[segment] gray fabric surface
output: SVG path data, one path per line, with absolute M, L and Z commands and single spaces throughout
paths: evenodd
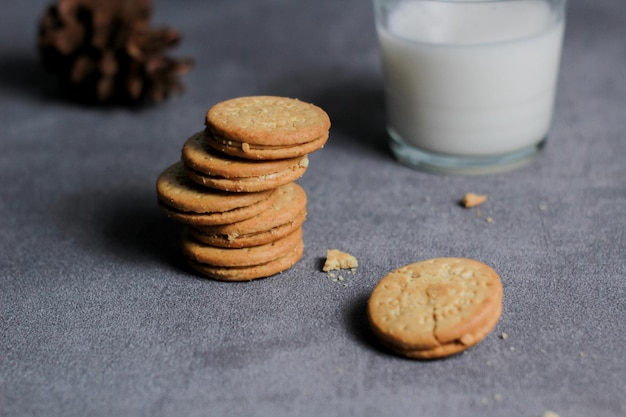
M 139 109 L 85 107 L 60 99 L 50 77 L 37 66 L 34 27 L 47 1 L 0 2 L 0 352 L 0 416 L 505 416 L 536 417 L 551 409 L 563 417 L 626 416 L 626 138 L 626 2 L 571 0 L 553 130 L 545 153 L 530 165 L 508 173 L 477 177 L 443 176 L 418 172 L 394 162 L 385 145 L 382 81 L 369 1 L 164 1 L 155 1 L 154 25 L 166 23 L 182 31 L 185 39 L 174 55 L 195 57 L 196 66 L 184 80 L 188 91 L 162 104 Z M 310 167 L 300 182 L 309 196 L 303 260 L 281 276 L 242 284 L 219 283 L 196 276 L 184 267 L 177 249 L 178 227 L 157 211 L 154 183 L 161 170 L 178 159 L 183 140 L 202 127 L 204 113 L 212 104 L 230 97 L 256 94 L 288 95 L 316 103 L 327 110 L 334 121 L 328 146 L 311 156 Z M 475 348 L 447 360 L 420 362 L 401 359 L 379 348 L 369 331 L 363 309 L 373 287 L 388 271 L 424 258 L 459 255 L 483 260 L 500 272 L 505 288 L 504 311 L 496 330 Z M 338 284 L 320 270 L 327 247 L 349 251 L 361 260 L 357 272 Z M 490 194 L 481 210 L 462 210 L 457 201 L 468 191 Z

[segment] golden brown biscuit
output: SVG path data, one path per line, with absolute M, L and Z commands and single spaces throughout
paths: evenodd
M 203 275 L 217 280 L 226 281 L 248 281 L 256 279 L 269 277 L 285 271 L 293 266 L 299 261 L 302 256 L 304 248 L 303 242 L 301 241 L 288 252 L 282 256 L 264 264 L 241 267 L 222 267 L 199 263 L 189 259 L 189 265 L 196 271 Z
M 283 185 L 294 181 L 300 178 L 304 173 L 308 166 L 308 158 L 305 156 L 299 159 L 299 163 L 290 168 L 280 172 L 257 177 L 239 178 L 225 178 L 210 176 L 198 171 L 190 169 L 186 166 L 185 173 L 190 179 L 202 186 L 229 192 L 234 193 L 238 193 L 242 192 L 246 193 L 273 190 Z
M 271 146 L 289 146 L 306 143 L 317 139 L 325 135 L 330 127 L 330 120 L 325 111 L 315 105 L 291 98 L 268 96 L 249 96 L 230 99 L 217 104 L 208 110 L 205 121 L 209 130 L 218 137 L 242 143 Z
M 219 137 L 214 135 L 208 134 L 206 140 L 209 145 L 217 150 L 232 156 L 242 158 L 254 160 L 277 160 L 287 158 L 292 158 L 306 155 L 323 148 L 328 139 L 328 132 L 322 136 L 309 142 L 287 146 L 253 145 Z
M 202 243 L 213 246 L 229 248 L 240 248 L 261 245 L 275 241 L 289 235 L 303 224 L 306 218 L 306 209 L 307 197 L 305 191 L 297 183 L 289 183 L 278 188 L 276 201 L 268 208 L 256 216 L 239 222 L 223 225 L 193 228 L 189 229 L 191 236 Z
M 156 184 L 159 207 L 164 211 L 167 216 L 179 222 L 198 226 L 203 225 L 216 225 L 237 222 L 255 216 L 273 204 L 278 195 L 275 190 L 252 193 L 229 193 L 200 186 L 187 177 L 182 162 L 177 162 L 162 172 L 158 178 Z
M 231 192 L 256 192 L 276 188 L 284 184 L 294 181 L 302 176 L 308 167 L 308 159 L 306 155 L 288 159 L 261 161 L 252 161 L 231 156 L 218 151 L 207 144 L 204 132 L 200 132 L 195 134 L 187 140 L 182 149 L 181 159 L 186 168 L 187 174 L 192 180 L 204 186 Z
M 302 241 L 302 228 L 298 228 L 288 236 L 273 242 L 263 245 L 245 248 L 224 248 L 209 246 L 201 243 L 189 237 L 184 238 L 182 244 L 182 250 L 183 254 L 193 261 L 198 263 L 222 267 L 245 267 L 259 265 L 272 261 L 287 254 Z
M 298 228 L 302 226 L 306 219 L 306 209 L 298 213 L 288 222 L 263 231 L 239 234 L 235 232 L 228 234 L 218 234 L 207 231 L 213 226 L 203 227 L 193 227 L 189 229 L 190 235 L 198 241 L 207 245 L 226 248 L 242 248 L 263 245 L 280 239 L 290 234 Z M 233 224 L 243 223 L 245 221 L 235 223 Z
M 374 333 L 384 345 L 397 353 L 408 357 L 426 359 L 448 356 L 462 351 L 474 345 L 484 338 L 495 326 L 501 314 L 503 289 L 498 274 L 491 268 L 483 263 L 474 260 L 462 258 L 436 258 L 408 265 L 398 269 L 385 276 L 375 287 L 368 302 L 368 318 Z
M 306 155 L 323 147 L 327 140 L 331 121 L 325 111 L 315 105 L 290 98 L 270 96 L 251 96 L 231 99 L 214 105 L 206 114 L 205 122 L 207 129 L 207 144 L 224 153 L 242 158 L 256 160 L 268 160 L 290 158 Z

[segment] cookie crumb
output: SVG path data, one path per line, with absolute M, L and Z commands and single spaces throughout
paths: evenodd
M 466 208 L 470 208 L 475 207 L 482 204 L 487 201 L 487 195 L 485 194 L 482 195 L 473 193 L 470 192 L 465 194 L 462 200 L 462 205 Z
M 485 220 L 487 223 L 491 223 L 490 224 L 495 222 L 495 220 L 491 217 L 486 217 Z
M 498 402 L 502 400 L 502 396 L 499 394 L 497 393 L 493 395 L 494 401 L 497 401 Z
M 580 353 L 579 351 L 579 356 L 582 358 L 586 357 L 586 353 L 582 351 Z
M 502 332 L 500 336 L 501 339 L 504 340 L 508 339 L 508 334 L 504 332 Z
M 550 411 L 545 411 L 542 417 L 560 417 L 556 412 Z
M 353 269 L 357 267 L 358 263 L 357 259 L 353 256 L 345 252 L 340 251 L 336 249 L 327 249 L 327 255 L 326 260 L 323 267 L 323 271 L 326 272 L 334 270 L 347 269 Z

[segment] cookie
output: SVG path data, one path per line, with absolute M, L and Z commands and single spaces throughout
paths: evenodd
M 302 176 L 308 167 L 308 159 L 306 155 L 294 158 L 266 161 L 253 161 L 237 158 L 217 151 L 206 143 L 204 131 L 195 134 L 186 141 L 181 151 L 181 159 L 187 170 L 187 175 L 194 181 L 204 186 L 231 192 L 257 192 L 272 189 L 296 180 Z
M 459 353 L 481 341 L 495 326 L 501 314 L 503 290 L 499 276 L 494 270 L 485 264 L 475 260 L 460 258 L 436 258 L 404 266 L 386 275 L 375 287 L 368 301 L 367 314 L 373 332 L 386 347 L 403 356 L 420 359 L 439 358 Z
M 289 235 L 276 241 L 263 245 L 244 248 L 222 248 L 205 245 L 190 237 L 183 238 L 182 247 L 183 254 L 193 261 L 198 263 L 221 267 L 246 267 L 259 265 L 267 263 L 283 256 L 290 252 L 298 243 L 302 241 L 302 228 L 300 227 Z
M 321 148 L 328 138 L 330 120 L 325 111 L 315 105 L 291 98 L 268 96 L 251 96 L 231 99 L 219 103 L 210 108 L 206 114 L 205 123 L 210 137 L 209 144 L 219 150 L 228 154 L 250 159 L 276 159 L 302 156 Z
M 317 106 L 291 98 L 268 96 L 237 97 L 214 105 L 206 114 L 206 125 L 215 135 L 239 142 L 259 145 L 282 146 L 288 146 L 310 142 L 326 134 L 330 127 L 330 120 L 325 112 Z
M 302 225 L 306 218 L 306 209 L 307 197 L 305 192 L 298 184 L 290 183 L 277 188 L 278 195 L 274 203 L 268 208 L 256 216 L 236 223 L 214 226 L 191 228 L 189 231 L 192 237 L 205 244 L 213 246 L 229 248 L 239 248 L 262 245 L 278 240 L 290 234 Z
M 278 195 L 276 190 L 271 190 L 253 193 L 229 193 L 200 186 L 189 179 L 185 172 L 183 164 L 179 161 L 166 169 L 159 175 L 156 184 L 159 208 L 169 217 L 179 222 L 199 226 L 224 224 L 236 222 L 255 216 L 265 210 L 272 205 Z
M 263 264 L 244 267 L 222 267 L 199 263 L 189 259 L 189 265 L 200 274 L 221 281 L 250 281 L 256 279 L 269 277 L 285 271 L 293 266 L 299 261 L 303 254 L 304 249 L 304 245 L 301 240 L 299 243 L 284 255 L 272 261 Z
M 328 140 L 328 132 L 326 134 L 316 139 L 306 143 L 289 146 L 280 146 L 258 145 L 235 141 L 218 137 L 211 134 L 207 134 L 207 143 L 217 150 L 235 157 L 254 160 L 273 160 L 287 158 L 292 158 L 309 154 L 322 148 Z

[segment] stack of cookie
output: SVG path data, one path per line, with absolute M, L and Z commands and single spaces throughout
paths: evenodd
M 295 99 L 267 96 L 234 98 L 217 104 L 206 113 L 206 129 L 190 137 L 183 146 L 181 160 L 166 169 L 157 180 L 158 206 L 171 218 L 188 226 L 188 232 L 183 236 L 182 251 L 192 268 L 206 276 L 223 281 L 245 281 L 274 275 L 293 266 L 303 255 L 302 226 L 306 217 L 306 193 L 295 181 L 303 175 L 308 166 L 308 154 L 323 147 L 327 140 L 330 123 L 328 115 L 318 107 Z

